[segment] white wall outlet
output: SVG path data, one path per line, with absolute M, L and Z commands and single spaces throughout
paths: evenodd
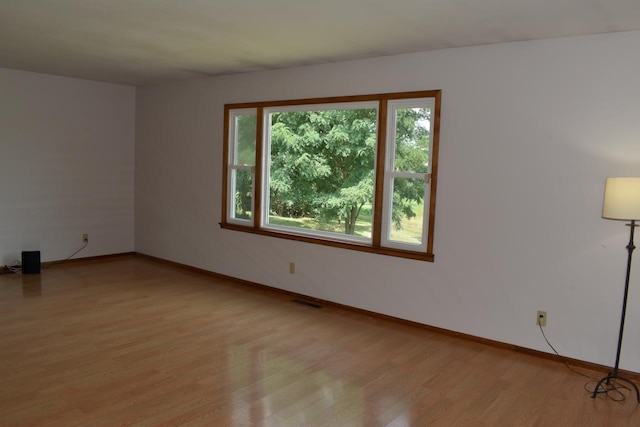
M 538 325 L 544 327 L 546 326 L 547 320 L 547 312 L 545 311 L 539 311 L 541 310 L 537 311 L 537 318 L 536 325 Z

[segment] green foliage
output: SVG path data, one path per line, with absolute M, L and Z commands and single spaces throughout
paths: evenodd
M 237 116 L 236 131 L 237 129 L 237 155 L 236 164 L 255 165 L 256 129 L 256 121 L 257 119 L 255 114 L 249 114 L 245 115 Z
M 237 117 L 236 127 L 237 135 L 237 155 L 234 163 L 241 165 L 255 165 L 256 127 L 256 114 L 250 115 L 242 115 Z M 250 219 L 251 204 L 252 198 L 252 185 L 251 174 L 247 171 L 236 171 L 236 183 L 235 204 L 236 218 Z
M 429 138 L 428 123 L 426 123 L 430 118 L 429 110 L 424 108 L 408 108 L 398 110 L 396 126 L 395 171 L 418 172 L 428 172 L 429 148 L 430 143 Z
M 285 112 L 272 115 L 270 185 L 271 212 L 277 216 L 336 218 L 345 221 L 345 232 L 351 234 L 360 208 L 364 203 L 371 202 L 373 195 L 373 176 L 375 153 L 375 122 L 377 115 L 376 109 L 357 109 L 353 110 L 338 110 Z
M 376 145 L 377 109 L 344 109 L 339 110 L 280 112 L 271 115 L 270 192 L 270 214 L 280 217 L 299 218 L 307 217 L 330 221 L 344 222 L 344 234 L 354 234 L 357 219 L 363 207 L 373 203 Z M 429 137 L 427 128 L 420 125 L 430 118 L 427 109 L 398 109 L 396 160 L 396 171 L 426 172 L 429 155 Z M 424 182 L 413 179 L 400 179 L 394 188 L 393 221 L 399 228 L 403 217 L 410 218 L 414 216 L 413 207 L 423 199 Z
M 424 108 L 406 108 L 397 110 L 396 127 L 395 171 L 423 173 L 428 173 L 430 139 L 428 122 L 431 118 L 429 109 Z M 401 229 L 403 217 L 410 219 L 417 215 L 414 211 L 415 202 L 422 203 L 424 196 L 424 180 L 403 178 L 394 180 L 392 220 L 396 229 Z

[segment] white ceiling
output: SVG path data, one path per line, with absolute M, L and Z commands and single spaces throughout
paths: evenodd
M 140 85 L 217 75 L 455 47 L 598 33 L 640 30 L 640 0 L 263 0 L 0 0 L 0 67 L 10 68 L 125 84 Z

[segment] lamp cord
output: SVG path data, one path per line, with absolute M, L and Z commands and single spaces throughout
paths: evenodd
M 597 392 L 599 394 L 604 393 L 613 401 L 621 403 L 626 400 L 626 394 L 621 390 L 625 390 L 631 392 L 630 388 L 622 384 L 616 383 L 615 379 L 612 380 L 602 384 Z M 590 380 L 584 384 L 584 390 L 591 394 L 593 394 L 595 390 L 595 386 L 599 380 L 596 378 L 578 371 L 571 367 L 563 356 L 560 355 L 547 338 L 543 328 L 540 324 L 538 325 L 544 339 L 548 345 L 568 369 L 575 374 L 588 378 Z
M 565 358 L 558 353 L 558 352 L 549 341 L 547 338 L 543 328 L 539 323 L 538 327 L 539 326 L 541 332 L 544 339 L 548 345 L 563 363 L 568 369 L 574 373 L 590 379 L 594 381 L 598 381 L 598 379 L 589 375 L 583 373 L 576 370 L 569 365 Z

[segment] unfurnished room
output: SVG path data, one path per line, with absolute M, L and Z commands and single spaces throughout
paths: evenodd
M 0 12 L 0 426 L 219 426 L 223 427 L 640 426 L 640 276 L 636 233 L 640 220 L 640 2 L 633 0 L 346 0 L 304 1 L 282 0 L 2 0 Z

